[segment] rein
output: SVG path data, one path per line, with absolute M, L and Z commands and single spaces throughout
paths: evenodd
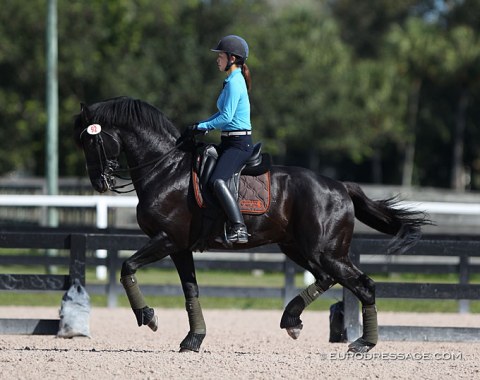
M 153 165 L 149 171 L 139 178 L 135 180 L 132 180 L 128 183 L 119 186 L 111 185 L 109 181 L 106 181 L 108 189 L 116 193 L 122 194 L 129 193 L 135 191 L 135 188 L 126 191 L 120 190 L 126 187 L 134 185 L 136 183 L 141 181 L 154 171 L 155 168 L 169 156 L 168 155 L 184 143 L 182 141 L 180 144 L 176 145 L 161 157 L 131 168 L 119 169 L 113 170 L 110 174 L 117 178 L 126 179 L 118 174 L 119 173 L 130 171 L 129 172 L 147 167 Z

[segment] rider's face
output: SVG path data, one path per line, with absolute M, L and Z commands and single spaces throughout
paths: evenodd
M 223 72 L 223 70 L 224 72 L 228 62 L 228 58 L 227 54 L 223 52 L 219 52 L 216 60 L 218 69 Z

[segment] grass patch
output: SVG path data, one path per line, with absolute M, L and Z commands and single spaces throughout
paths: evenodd
M 200 286 L 200 293 L 203 286 L 280 287 L 284 286 L 284 274 L 280 273 L 208 270 L 197 270 L 197 279 Z M 380 299 L 376 300 L 379 310 L 397 312 L 458 312 L 458 301 L 451 300 Z M 283 310 L 283 299 L 258 298 L 206 297 L 201 296 L 201 305 L 207 309 L 264 309 Z M 23 292 L 0 291 L 0 306 L 39 306 L 60 307 L 62 292 Z M 458 283 L 458 276 L 454 274 L 440 275 L 408 274 L 401 274 L 384 275 L 380 274 L 370 276 L 377 282 L 391 281 L 396 282 L 453 283 Z M 175 270 L 169 269 L 146 268 L 139 271 L 136 276 L 141 284 L 169 285 L 180 286 L 179 276 Z M 146 296 L 147 301 L 150 306 L 160 308 L 184 308 L 184 298 L 175 296 Z M 0 266 L 0 273 L 19 274 L 39 274 L 46 273 L 46 267 Z M 336 300 L 321 297 L 308 307 L 308 310 L 326 311 Z M 93 307 L 107 307 L 107 298 L 103 295 L 91 295 L 91 302 Z M 94 268 L 88 267 L 86 274 L 87 284 L 105 284 L 105 281 L 97 280 Z M 470 301 L 470 309 L 472 313 L 480 313 L 480 301 Z M 127 297 L 123 294 L 118 296 L 118 306 L 129 307 Z M 304 287 L 303 280 L 303 274 L 296 274 L 295 285 L 300 288 Z M 68 267 L 55 267 L 55 272 L 61 274 L 68 274 Z M 471 279 L 472 284 L 480 282 L 480 275 L 474 275 Z M 117 272 L 116 276 L 117 280 L 121 276 Z
M 377 299 L 377 305 L 379 312 L 385 311 L 392 312 L 413 312 L 426 313 L 437 312 L 454 313 L 458 312 L 458 302 L 453 300 L 419 300 L 397 299 L 380 299 Z M 283 300 L 275 298 L 242 298 L 220 297 L 201 297 L 201 304 L 204 309 L 231 309 L 246 310 L 250 309 L 265 310 L 283 310 Z M 0 306 L 37 306 L 60 307 L 62 295 L 62 292 L 42 292 L 39 298 L 39 293 L 19 292 L 0 292 Z M 179 296 L 146 296 L 147 303 L 152 307 L 161 308 L 178 308 L 183 309 L 185 301 L 183 297 Z M 328 311 L 331 305 L 337 302 L 337 300 L 326 298 L 319 298 L 307 308 L 308 310 L 323 311 Z M 107 307 L 107 300 L 106 296 L 100 295 L 91 295 L 91 301 L 92 307 Z M 480 313 L 480 301 L 470 301 L 470 313 Z M 118 307 L 130 307 L 126 295 L 120 295 L 118 298 Z

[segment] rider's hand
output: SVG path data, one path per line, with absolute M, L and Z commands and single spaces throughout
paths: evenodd
M 198 123 L 196 123 L 186 128 L 191 128 L 192 130 L 192 132 L 191 132 L 194 136 L 197 135 L 205 135 L 208 131 L 205 129 L 198 129 Z
M 198 123 L 197 123 L 187 126 L 182 134 L 182 136 L 184 135 L 189 137 L 193 137 L 193 136 L 206 133 L 206 130 L 202 130 L 198 129 Z
M 205 134 L 207 130 L 200 130 L 197 128 L 198 124 L 194 124 L 186 127 L 177 141 L 177 145 L 182 144 L 185 142 L 193 140 L 195 136 L 201 134 Z

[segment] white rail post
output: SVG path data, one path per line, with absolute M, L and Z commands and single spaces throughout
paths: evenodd
M 97 197 L 96 204 L 96 228 L 108 228 L 108 205 L 101 197 Z M 107 280 L 107 266 L 101 265 L 96 267 L 96 275 L 97 279 L 103 280 Z M 107 250 L 102 249 L 100 250 L 96 250 L 96 257 L 104 259 L 107 258 Z

